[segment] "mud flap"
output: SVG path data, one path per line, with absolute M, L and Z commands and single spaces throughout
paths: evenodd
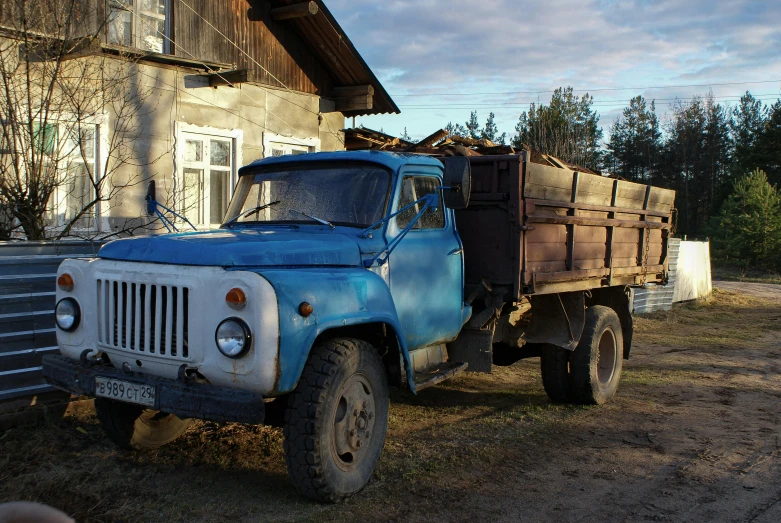
M 552 344 L 571 351 L 577 347 L 585 324 L 585 298 L 583 292 L 573 292 L 542 295 L 534 295 L 530 297 L 532 308 L 532 320 L 523 338 L 528 343 L 543 343 Z

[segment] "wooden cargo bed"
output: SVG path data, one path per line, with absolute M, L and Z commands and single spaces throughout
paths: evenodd
M 505 286 L 512 289 L 513 296 L 518 300 L 522 295 L 574 291 L 610 286 L 665 282 L 667 273 L 667 239 L 671 229 L 675 191 L 572 170 L 526 162 L 528 151 L 513 155 L 469 157 L 472 168 L 471 200 L 468 208 L 456 212 L 457 226 L 464 245 L 467 284 L 478 284 L 484 280 L 493 286 Z

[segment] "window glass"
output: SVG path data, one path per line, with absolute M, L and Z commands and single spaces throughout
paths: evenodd
M 438 178 L 429 176 L 408 176 L 403 178 L 399 204 L 397 210 L 411 204 L 427 195 L 435 192 L 439 193 L 437 188 L 441 185 Z M 441 193 L 438 197 L 439 204 L 436 210 L 429 208 L 413 226 L 413 230 L 443 228 L 445 224 L 444 215 L 444 209 L 441 200 Z M 424 205 L 422 201 L 396 216 L 397 226 L 402 229 L 408 226 Z
M 214 140 L 210 140 L 210 165 L 215 166 L 222 166 L 229 167 L 230 165 L 231 141 Z
M 229 219 L 258 206 L 273 204 L 265 209 L 241 218 L 238 223 L 263 221 L 311 223 L 316 221 L 303 215 L 303 213 L 340 225 L 366 227 L 379 221 L 386 212 L 390 181 L 390 174 L 385 170 L 374 165 L 339 164 L 330 164 L 319 166 L 309 166 L 245 175 L 240 178 L 225 219 Z
M 184 157 L 184 161 L 189 162 L 201 162 L 203 159 L 203 142 L 199 140 L 186 140 L 185 143 Z
M 109 43 L 142 49 L 158 53 L 166 52 L 167 44 L 166 32 L 167 0 L 108 0 L 109 7 L 107 30 Z

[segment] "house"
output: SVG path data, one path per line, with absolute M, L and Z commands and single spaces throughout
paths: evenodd
M 268 156 L 344 149 L 344 117 L 400 111 L 322 1 L 288 0 L 38 0 L 61 5 L 69 2 L 83 13 L 62 38 L 69 43 L 62 63 L 102 60 L 106 64 L 132 64 L 121 83 L 126 92 L 143 91 L 141 106 L 133 113 L 132 153 L 108 169 L 106 155 L 112 154 L 112 133 L 116 132 L 117 111 L 111 108 L 78 122 L 81 145 L 69 149 L 60 155 L 68 158 L 67 179 L 56 188 L 50 202 L 51 213 L 49 226 L 55 229 L 78 217 L 73 229 L 103 235 L 150 223 L 145 200 L 149 180 L 155 180 L 156 199 L 188 219 L 197 229 L 217 227 L 223 220 L 240 165 Z M 3 0 L 0 11 L 0 39 L 20 37 L 11 28 L 15 4 L 37 1 Z M 68 133 L 53 122 L 43 130 L 44 140 L 65 140 Z M 78 212 L 100 189 L 110 196 L 79 216 Z M 111 169 L 111 178 L 102 189 L 93 181 L 108 175 Z M 101 65 L 103 73 L 113 65 Z

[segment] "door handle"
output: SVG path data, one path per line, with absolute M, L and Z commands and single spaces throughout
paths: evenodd
M 460 254 L 463 252 L 463 248 L 457 248 L 452 250 L 447 254 L 450 255 L 455 255 Z

